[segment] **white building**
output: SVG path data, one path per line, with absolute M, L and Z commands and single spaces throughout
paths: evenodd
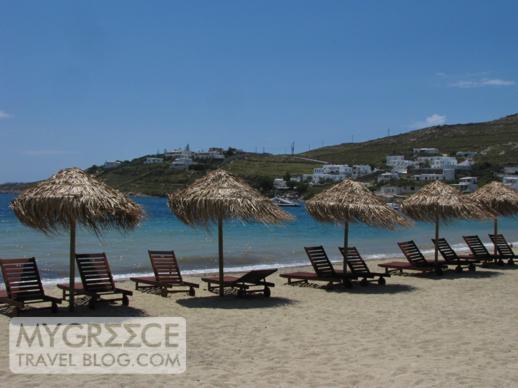
M 213 150 L 209 149 L 209 151 L 205 152 L 206 151 L 194 152 L 192 153 L 192 157 L 193 159 L 202 160 L 222 160 L 225 158 L 223 154 L 217 150 Z
M 478 186 L 478 178 L 476 177 L 464 177 L 459 179 L 459 181 L 458 185 L 456 185 L 461 192 L 466 193 L 471 193 L 477 190 Z
M 146 157 L 144 164 L 159 164 L 163 163 L 164 158 L 154 157 Z
M 394 172 L 398 173 L 403 174 L 407 173 L 408 168 L 416 166 L 418 163 L 414 161 L 402 159 L 403 160 L 397 160 L 393 161 L 392 170 Z
M 437 148 L 414 148 L 413 151 L 414 156 L 421 155 L 434 155 L 439 154 L 439 149 Z
M 423 182 L 442 181 L 446 180 L 444 179 L 444 174 L 435 173 L 422 173 L 424 174 L 420 174 L 414 175 L 414 179 L 417 181 Z
M 189 146 L 187 145 L 184 149 L 180 148 L 169 151 L 164 156 L 169 157 L 174 159 L 179 158 L 190 158 L 192 157 L 192 153 L 190 150 Z
M 518 176 L 504 176 L 502 179 L 503 184 L 512 188 L 516 190 L 518 190 Z
M 273 185 L 274 189 L 280 190 L 284 190 L 288 189 L 287 182 L 282 178 L 275 178 L 273 182 Z
M 508 167 L 504 167 L 504 175 L 518 175 L 518 166 L 506 166 Z
M 119 161 L 105 161 L 103 168 L 107 169 L 111 169 L 119 167 L 121 164 L 121 162 Z
M 395 172 L 387 172 L 380 174 L 377 178 L 377 182 L 380 183 L 385 183 L 389 182 L 393 180 L 399 180 L 399 174 Z
M 359 177 L 367 175 L 372 173 L 372 169 L 370 165 L 353 165 L 352 170 L 352 177 L 355 179 Z
M 390 167 L 394 167 L 399 162 L 405 159 L 403 155 L 387 155 L 386 158 L 386 165 Z
M 426 182 L 437 181 L 435 180 L 451 182 L 455 180 L 455 169 L 450 168 L 448 169 L 443 169 L 442 172 L 427 172 L 414 175 L 414 179 L 417 181 Z
M 171 167 L 174 169 L 181 170 L 190 168 L 188 167 L 193 164 L 192 158 L 178 157 L 171 163 Z
M 454 168 L 457 166 L 458 162 L 456 158 L 455 157 L 443 156 L 439 156 L 441 157 L 436 157 L 432 158 L 430 167 L 436 169 Z

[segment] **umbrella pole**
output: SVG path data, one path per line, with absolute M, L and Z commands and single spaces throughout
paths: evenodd
M 498 219 L 496 216 L 494 219 L 494 232 L 495 238 L 498 233 Z M 498 254 L 497 247 L 495 243 L 494 245 L 494 255 L 497 256 Z
M 438 250 L 439 230 L 439 218 L 440 217 L 436 216 L 435 229 L 435 240 L 434 255 L 436 271 L 438 274 L 440 271 L 440 269 L 438 263 Z
M 75 306 L 74 302 L 75 292 L 74 288 L 75 284 L 75 262 L 76 240 L 76 223 L 74 219 L 70 219 L 70 239 L 69 272 L 70 270 L 69 277 L 69 310 L 74 311 Z
M 218 239 L 219 261 L 219 280 L 220 284 L 219 291 L 219 296 L 224 296 L 224 270 L 223 265 L 224 267 L 223 245 L 223 222 L 222 217 L 218 217 Z
M 344 248 L 343 267 L 343 272 L 346 273 L 347 271 L 347 258 L 348 250 L 349 230 L 349 223 L 347 220 L 344 224 Z

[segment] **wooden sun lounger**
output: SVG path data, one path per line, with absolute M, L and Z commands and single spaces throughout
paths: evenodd
M 46 302 L 50 302 L 51 312 L 55 313 L 59 310 L 57 304 L 61 303 L 60 299 L 45 295 L 38 268 L 34 257 L 30 258 L 0 259 L 1 270 L 5 285 L 5 289 L 0 294 L 0 302 L 16 307 L 16 313 L 28 304 Z
M 120 300 L 124 306 L 129 306 L 129 301 L 128 296 L 133 295 L 132 291 L 127 290 L 116 287 L 113 278 L 109 264 L 105 253 L 95 253 L 93 254 L 76 254 L 76 259 L 82 282 L 81 287 L 75 288 L 74 293 L 80 295 L 86 295 L 90 297 L 89 304 L 89 308 L 94 309 L 97 302 L 102 301 L 112 303 Z M 58 284 L 58 288 L 63 289 L 63 299 L 66 299 L 70 292 L 69 284 Z M 105 296 L 115 296 L 115 298 L 106 299 Z
M 386 273 L 396 272 L 403 273 L 404 270 L 409 270 L 423 272 L 434 272 L 440 275 L 443 273 L 443 269 L 447 267 L 444 261 L 438 261 L 438 267 L 436 267 L 435 262 L 431 262 L 426 260 L 413 240 L 405 242 L 397 242 L 407 261 L 408 262 L 392 262 L 379 264 L 377 265 L 385 269 Z
M 517 259 L 518 257 L 514 252 L 511 246 L 507 241 L 503 235 L 504 234 L 490 234 L 489 236 L 491 240 L 495 246 L 498 252 L 502 259 L 508 259 L 507 265 L 514 265 L 514 259 Z
M 277 271 L 277 269 L 262 269 L 260 270 L 252 270 L 240 276 L 232 276 L 226 275 L 223 279 L 223 284 L 224 288 L 238 289 L 238 296 L 244 296 L 255 293 L 263 293 L 264 297 L 269 297 L 271 294 L 270 287 L 275 287 L 274 283 L 265 281 L 267 277 Z M 219 276 L 202 277 L 202 281 L 209 283 L 208 284 L 208 290 L 212 293 L 215 289 L 219 289 L 220 283 Z
M 333 266 L 328 257 L 323 246 L 316 246 L 314 247 L 305 247 L 306 253 L 313 267 L 315 272 L 296 272 L 284 273 L 279 276 L 288 279 L 288 284 L 299 283 L 307 283 L 310 281 L 319 281 L 328 282 L 327 286 L 331 287 L 336 284 L 340 284 L 348 287 L 352 286 L 351 279 L 356 279 L 355 275 L 351 273 L 345 273 L 341 270 L 336 270 Z
M 191 296 L 195 296 L 195 288 L 199 288 L 199 284 L 183 281 L 181 273 L 174 251 L 170 251 L 148 251 L 154 274 L 154 276 L 140 277 L 132 277 L 129 279 L 135 282 L 135 289 L 138 290 L 154 288 L 160 288 L 162 297 L 167 297 L 168 293 L 186 292 Z M 175 289 L 175 287 L 186 287 L 186 289 Z
M 467 267 L 469 271 L 476 271 L 476 264 L 480 263 L 480 260 L 477 259 L 470 255 L 458 255 L 453 249 L 445 238 L 439 238 L 437 241 L 438 249 L 447 264 L 456 266 L 455 269 L 456 272 L 463 272 L 463 267 Z M 436 240 L 432 239 L 432 243 L 436 244 Z
M 345 256 L 345 251 L 344 247 L 339 247 L 339 251 L 341 252 L 342 256 L 346 257 L 346 261 L 349 268 L 351 272 L 355 277 L 359 279 L 361 278 L 360 285 L 367 286 L 370 281 L 376 281 L 380 285 L 385 285 L 386 283 L 385 277 L 390 277 L 390 274 L 384 273 L 371 272 L 356 247 L 348 247 L 347 252 L 347 256 Z
M 489 253 L 489 252 L 481 240 L 478 235 L 473 235 L 469 236 L 463 236 L 463 238 L 472 253 L 473 257 L 483 262 L 483 265 L 487 265 L 491 263 L 503 265 L 504 263 L 502 257 L 499 255 L 493 255 Z

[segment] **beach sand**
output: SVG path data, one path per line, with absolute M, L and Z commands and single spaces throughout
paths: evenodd
M 183 294 L 173 294 L 166 298 L 136 291 L 128 307 L 100 305 L 94 312 L 85 307 L 78 308 L 77 315 L 183 316 L 187 319 L 188 343 L 187 371 L 179 375 L 14 375 L 8 369 L 8 316 L 0 314 L 0 381 L 2 386 L 68 387 L 123 386 L 149 387 L 154 386 L 281 386 L 436 387 L 455 386 L 488 387 L 518 386 L 518 269 L 496 267 L 463 274 L 447 273 L 444 277 L 392 276 L 385 287 L 373 285 L 345 290 L 327 291 L 316 286 L 291 286 L 276 275 L 271 278 L 276 284 L 271 298 L 256 297 L 244 298 L 229 297 L 222 299 L 207 292 L 204 285 L 193 298 Z M 47 314 L 39 311 L 23 311 L 22 316 Z M 128 282 L 120 285 L 132 289 L 134 285 Z M 49 292 L 59 296 L 55 288 L 49 287 Z M 369 266 L 374 269 L 377 262 L 369 260 Z M 62 315 L 69 315 L 63 307 Z

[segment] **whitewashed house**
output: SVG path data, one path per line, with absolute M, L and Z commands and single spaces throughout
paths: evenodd
M 281 190 L 287 190 L 288 188 L 287 182 L 282 178 L 275 178 L 273 182 L 273 185 L 274 189 Z
M 193 164 L 193 160 L 190 158 L 181 157 L 177 157 L 171 164 L 171 168 L 178 170 L 183 170 L 187 169 Z
M 121 162 L 119 161 L 105 161 L 104 165 L 103 166 L 104 169 L 111 169 L 119 167 L 121 164 Z
M 356 179 L 356 178 L 367 175 L 372 173 L 372 169 L 370 165 L 353 165 L 352 170 L 352 178 Z
M 459 179 L 459 183 L 456 185 L 459 190 L 464 193 L 472 193 L 477 190 L 478 186 L 478 178 L 476 177 L 464 177 Z
M 144 164 L 159 164 L 163 163 L 164 159 L 163 158 L 155 157 L 146 157 Z
M 503 184 L 512 188 L 516 190 L 518 190 L 518 176 L 504 176 L 502 179 Z
M 399 180 L 400 177 L 398 173 L 394 172 L 384 172 L 377 177 L 377 182 L 380 183 L 385 183 L 389 182 L 393 180 Z
M 439 154 L 439 149 L 437 148 L 414 148 L 413 151 L 414 156 L 421 155 L 435 155 Z

